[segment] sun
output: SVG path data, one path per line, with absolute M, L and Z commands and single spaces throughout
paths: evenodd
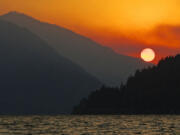
M 146 62 L 150 62 L 154 60 L 155 58 L 155 53 L 153 49 L 149 48 L 146 48 L 142 50 L 141 53 L 141 58 Z

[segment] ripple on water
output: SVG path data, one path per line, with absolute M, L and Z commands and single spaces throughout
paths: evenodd
M 137 115 L 124 116 L 126 115 L 118 116 L 119 115 L 113 116 L 100 116 L 102 115 L 94 116 L 68 116 L 63 115 L 59 116 L 0 116 L 0 135 L 105 135 L 103 134 L 110 135 L 161 135 L 159 134 L 168 135 L 176 135 L 180 134 L 180 116 L 174 115 L 170 116 L 170 115 L 165 116 L 165 115 L 160 116 L 153 115 L 149 115 L 145 116 L 141 115 Z

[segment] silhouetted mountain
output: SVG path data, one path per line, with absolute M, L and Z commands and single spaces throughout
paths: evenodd
M 22 14 L 15 12 L 11 12 L 7 14 L 0 17 L 3 19 L 12 22 L 22 27 L 24 27 L 28 29 L 32 32 L 36 34 L 44 40 L 61 54 L 74 62 L 78 64 L 82 67 L 87 71 L 98 78 L 100 80 L 105 83 L 109 85 L 118 85 L 120 81 L 125 81 L 129 75 L 133 74 L 136 70 L 144 67 L 150 64 L 145 63 L 139 59 L 127 56 L 117 54 L 111 49 L 100 45 L 87 38 L 72 32 L 72 31 L 63 28 L 55 25 L 41 22 L 23 14 Z
M 7 22 L 0 20 L 0 114 L 36 114 L 41 113 L 45 114 L 54 113 L 63 113 L 70 112 L 72 108 L 73 104 L 78 103 L 80 99 L 85 96 L 93 89 L 99 87 L 100 83 L 98 80 L 90 75 L 81 68 L 67 59 L 61 56 L 53 49 L 38 37 L 30 32 L 28 30 Z
M 121 88 L 114 88 L 102 87 L 101 89 L 91 93 L 87 99 L 82 99 L 79 105 L 75 107 L 73 113 L 78 114 L 124 114 L 122 113 L 129 114 L 165 114 L 176 113 L 180 114 L 180 69 L 180 55 L 178 55 L 174 57 L 168 57 L 160 61 L 158 65 L 150 68 L 136 71 L 135 75 L 129 78 L 126 85 L 122 85 Z

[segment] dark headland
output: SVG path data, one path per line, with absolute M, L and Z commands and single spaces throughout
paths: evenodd
M 78 106 L 74 106 L 73 114 L 180 114 L 180 55 L 173 57 L 168 57 L 160 61 L 157 66 L 155 66 L 139 71 L 138 69 L 135 74 L 135 75 L 130 77 L 125 85 L 122 84 L 120 88 L 105 87 L 105 86 L 93 92 L 86 98 L 82 99 Z

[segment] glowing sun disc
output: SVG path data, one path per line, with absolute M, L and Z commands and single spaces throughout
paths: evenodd
M 155 58 L 155 53 L 153 49 L 149 48 L 146 48 L 142 50 L 141 53 L 141 58 L 146 62 L 150 62 L 154 60 Z

